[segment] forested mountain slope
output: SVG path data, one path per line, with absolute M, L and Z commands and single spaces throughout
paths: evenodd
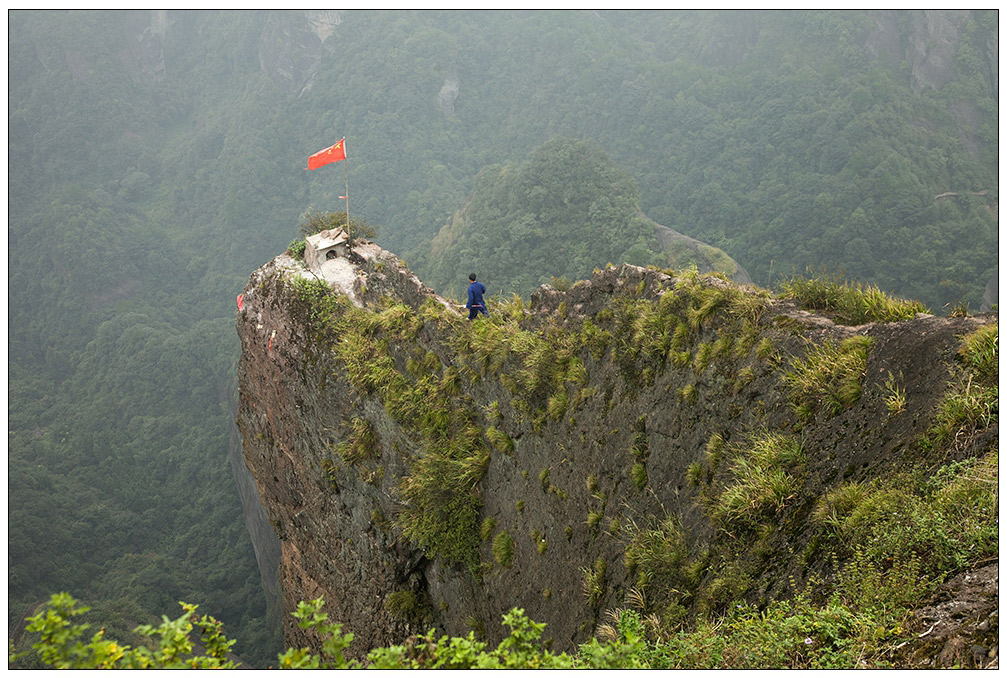
M 468 269 L 477 270 L 480 277 L 490 283 L 492 289 L 527 294 L 553 279 L 568 282 L 586 278 L 599 263 L 616 261 L 642 265 L 658 265 L 683 269 L 694 265 L 702 272 L 716 270 L 750 283 L 747 273 L 722 251 L 654 223 L 641 213 L 638 189 L 630 177 L 612 165 L 610 158 L 593 143 L 557 138 L 534 150 L 530 159 L 518 166 L 491 166 L 481 170 L 471 196 L 431 241 L 429 251 L 417 258 L 417 266 L 429 271 L 431 285 L 460 297 L 464 296 Z
M 473 194 L 480 171 L 491 166 L 519 166 L 555 137 L 594 142 L 639 189 L 639 206 L 648 219 L 723 250 L 763 285 L 809 266 L 838 268 L 938 310 L 964 297 L 975 310 L 997 262 L 997 13 L 985 11 L 869 12 L 738 12 L 12 11 L 9 15 L 9 623 L 61 588 L 118 615 L 117 630 L 157 618 L 180 598 L 196 600 L 235 630 L 242 646 L 269 658 L 279 641 L 271 626 L 226 458 L 232 415 L 227 406 L 239 349 L 231 326 L 235 296 L 250 272 L 295 238 L 298 217 L 311 209 L 339 210 L 345 186 L 338 166 L 305 173 L 306 155 L 346 136 L 351 212 L 379 226 L 379 243 L 423 267 L 433 239 Z

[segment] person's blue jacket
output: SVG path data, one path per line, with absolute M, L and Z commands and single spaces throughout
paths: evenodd
M 466 308 L 485 308 L 483 296 L 486 290 L 485 286 L 481 282 L 473 281 L 468 288 L 468 300 L 466 304 Z

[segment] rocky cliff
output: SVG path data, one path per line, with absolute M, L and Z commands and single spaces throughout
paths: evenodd
M 667 632 L 740 599 L 759 605 L 791 596 L 811 582 L 824 589 L 844 580 L 838 568 L 855 557 L 843 547 L 843 512 L 827 514 L 837 488 L 880 488 L 878 481 L 952 464 L 995 471 L 997 415 L 940 434 L 935 413 L 962 377 L 961 339 L 996 322 L 996 316 L 941 318 L 919 312 L 902 321 L 843 325 L 787 299 L 713 275 L 625 266 L 608 268 L 563 290 L 543 286 L 529 301 L 493 299 L 490 318 L 467 322 L 455 303 L 435 295 L 393 255 L 368 242 L 357 246 L 353 260 L 328 261 L 324 270 L 310 271 L 288 254 L 277 257 L 251 275 L 236 323 L 241 342 L 238 418 L 245 458 L 281 544 L 279 579 L 285 609 L 323 595 L 330 618 L 347 624 L 357 655 L 434 627 L 453 635 L 476 633 L 499 641 L 501 614 L 517 605 L 545 623 L 555 649 L 568 649 L 592 636 L 604 621 L 605 610 L 634 605 Z M 912 660 L 924 666 L 949 646 L 995 648 L 995 563 L 992 593 L 979 598 L 972 627 L 950 630 L 944 643 Z M 284 633 L 289 645 L 318 645 L 287 617 Z M 991 564 L 988 557 L 961 560 L 957 572 Z M 665 549 L 655 565 L 645 546 L 656 539 Z M 756 492 L 758 474 L 774 479 Z M 823 374 L 817 387 L 809 384 L 815 368 Z M 857 513 L 873 529 L 888 529 Z

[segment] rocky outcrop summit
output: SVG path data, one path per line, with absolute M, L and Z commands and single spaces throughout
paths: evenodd
M 720 276 L 629 266 L 609 267 L 566 289 L 540 288 L 530 299 L 490 299 L 491 318 L 468 322 L 455 301 L 436 296 L 395 256 L 368 242 L 353 247 L 357 259 L 314 272 L 289 255 L 281 255 L 251 274 L 236 322 L 242 345 L 238 418 L 245 458 L 281 545 L 279 580 L 285 609 L 324 595 L 327 613 L 355 634 L 355 654 L 434 628 L 456 636 L 473 631 L 490 641 L 501 639 L 500 614 L 522 606 L 530 618 L 546 622 L 554 650 L 569 649 L 593 636 L 607 610 L 633 605 L 656 616 L 679 614 L 682 622 L 739 598 L 757 605 L 789 597 L 816 577 L 835 578 L 815 510 L 820 498 L 844 483 L 867 483 L 920 462 L 917 445 L 956 370 L 961 337 L 997 319 L 993 316 L 950 319 L 921 314 L 904 321 L 846 326 L 753 286 L 740 286 Z M 740 475 L 729 451 L 772 435 L 799 442 L 802 453 L 782 468 L 789 489 L 770 505 L 758 501 L 731 515 L 728 488 Z M 854 376 L 855 396 L 802 396 L 786 375 L 821 346 L 862 348 L 863 363 Z M 681 540 L 680 565 L 692 567 L 689 577 L 646 568 L 636 548 L 644 534 L 666 532 L 673 523 Z M 968 431 L 943 455 L 961 461 L 977 458 L 996 445 L 996 423 Z M 285 641 L 299 647 L 319 643 L 286 618 Z M 886 399 L 894 376 L 905 398 L 895 414 Z M 981 608 L 995 611 L 995 595 Z

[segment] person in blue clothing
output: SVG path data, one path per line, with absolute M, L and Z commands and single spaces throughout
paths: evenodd
M 465 307 L 469 309 L 468 319 L 472 320 L 480 313 L 489 316 L 483 297 L 486 290 L 485 286 L 481 282 L 477 282 L 477 277 L 475 273 L 469 275 L 470 284 L 468 288 L 468 299 Z

